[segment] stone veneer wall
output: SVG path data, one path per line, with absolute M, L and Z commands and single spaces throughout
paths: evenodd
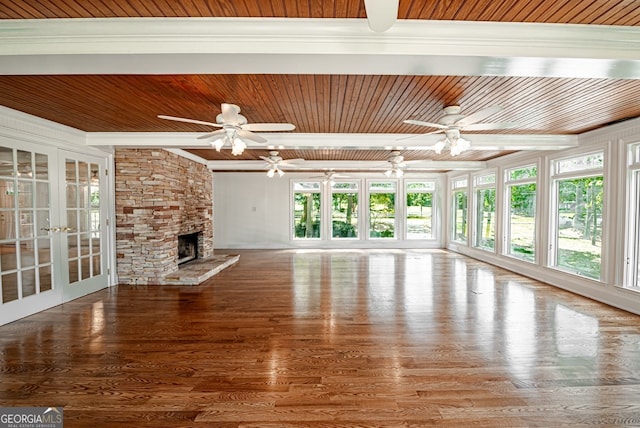
M 178 269 L 177 235 L 200 232 L 198 251 L 201 258 L 213 256 L 213 196 L 212 173 L 206 166 L 161 149 L 115 149 L 116 243 L 117 271 L 120 284 L 158 284 L 160 278 Z

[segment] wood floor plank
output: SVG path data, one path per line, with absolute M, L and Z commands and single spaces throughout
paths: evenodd
M 457 254 L 436 250 L 240 250 L 240 261 L 199 286 L 121 286 L 103 290 L 0 328 L 0 406 L 64 406 L 65 427 L 267 427 L 483 427 L 640 426 L 640 317 Z

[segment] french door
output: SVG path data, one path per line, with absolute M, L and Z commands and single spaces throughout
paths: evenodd
M 57 305 L 108 286 L 107 263 L 108 246 L 105 204 L 102 197 L 105 193 L 106 158 L 84 155 L 51 147 L 0 139 L 0 325 Z

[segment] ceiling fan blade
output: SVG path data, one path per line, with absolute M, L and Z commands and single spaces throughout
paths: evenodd
M 463 126 L 463 131 L 470 131 L 491 130 L 510 129 L 518 126 L 520 124 L 513 122 L 503 122 L 499 123 L 480 123 Z
M 270 164 L 274 164 L 276 163 L 273 159 L 269 158 L 271 157 L 259 156 L 261 159 Z
M 221 106 L 223 122 L 229 124 L 238 124 L 239 120 L 238 116 L 240 112 L 240 108 L 236 105 L 232 104 L 224 103 Z
M 196 138 L 199 139 L 203 139 L 216 138 L 224 137 L 226 134 L 225 130 L 218 130 L 213 132 L 204 134 Z
M 415 138 L 433 134 L 442 133 L 446 131 L 444 129 L 440 129 L 435 131 L 424 133 L 413 135 L 408 136 L 406 137 L 398 138 L 397 141 L 400 141 Z
M 488 107 L 461 119 L 454 123 L 457 126 L 464 126 L 472 124 L 479 122 L 492 115 L 497 113 L 502 110 L 502 107 L 497 105 Z
M 209 126 L 219 127 L 223 126 L 221 125 L 216 123 L 208 122 L 192 119 L 163 115 L 158 115 L 157 117 L 162 119 L 182 122 L 191 123 Z
M 246 130 L 242 129 L 236 131 L 238 136 L 241 138 L 251 140 L 258 143 L 266 143 L 267 139 L 263 137 Z
M 448 128 L 446 127 L 448 126 L 436 123 L 427 122 L 415 120 L 404 120 L 403 122 L 407 124 L 429 127 L 444 129 Z
M 383 32 L 389 29 L 394 24 L 397 19 L 399 0 L 364 0 L 366 13 L 369 26 L 370 29 L 375 32 Z
M 293 159 L 288 159 L 280 161 L 280 164 L 283 165 L 289 165 L 289 164 L 293 165 L 295 164 L 304 162 L 305 160 L 301 158 L 297 158 Z
M 246 124 L 241 126 L 242 129 L 248 131 L 266 132 L 281 131 L 289 131 L 295 129 L 295 125 L 287 123 L 252 123 L 250 124 Z

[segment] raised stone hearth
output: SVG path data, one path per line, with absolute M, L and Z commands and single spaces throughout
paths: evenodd
M 206 258 L 201 258 L 181 265 L 177 271 L 167 275 L 160 279 L 159 283 L 163 285 L 198 285 L 210 278 L 224 269 L 234 264 L 239 261 L 239 255 L 216 255 Z

